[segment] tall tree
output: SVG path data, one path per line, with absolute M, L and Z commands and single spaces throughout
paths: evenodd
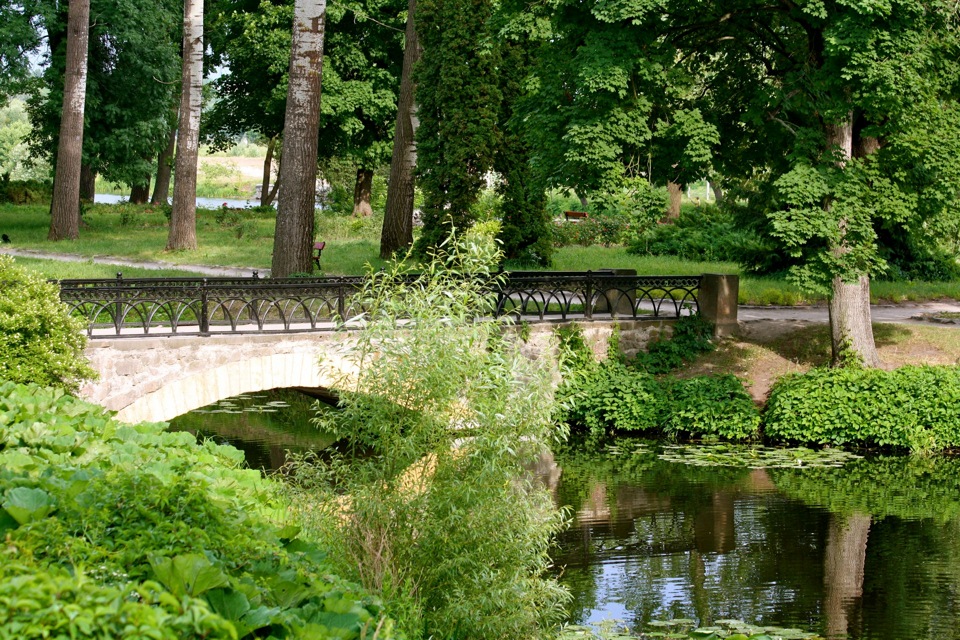
M 79 235 L 80 214 L 79 205 L 80 178 L 82 157 L 84 109 L 85 103 L 90 5 L 89 0 L 75 0 L 69 4 L 68 15 L 66 65 L 61 123 L 54 184 L 54 191 L 51 206 L 51 222 L 48 236 L 50 240 L 76 239 Z
M 490 21 L 494 3 L 490 0 L 420 0 L 417 7 L 417 32 L 423 47 L 423 53 L 416 73 L 419 126 L 416 134 L 418 179 L 424 194 L 422 233 L 415 246 L 418 253 L 424 255 L 450 235 L 451 228 L 464 230 L 473 224 L 472 205 L 476 202 L 486 174 L 492 167 L 500 133 L 497 126 L 501 95 L 497 79 L 498 58 L 496 47 L 491 46 Z
M 295 273 L 312 271 L 312 251 L 316 197 L 317 155 L 326 0 L 296 0 L 294 14 L 281 169 L 279 177 L 284 186 L 279 198 L 273 249 L 272 277 L 285 277 Z
M 415 86 L 413 78 L 413 69 L 420 57 L 421 51 L 416 29 L 416 0 L 409 0 L 405 33 L 405 42 L 401 78 L 398 99 L 387 200 L 381 236 L 380 257 L 387 260 L 400 250 L 410 247 L 413 243 L 413 213 L 414 207 L 416 154 L 415 135 L 419 122 L 416 115 Z
M 179 120 L 177 138 L 173 204 L 166 250 L 197 249 L 196 228 L 196 190 L 203 67 L 203 0 L 184 0 L 182 81 Z
M 83 162 L 87 178 L 99 175 L 113 182 L 134 185 L 142 182 L 147 174 L 153 173 L 156 156 L 166 144 L 171 104 L 177 92 L 180 63 L 180 6 L 172 0 L 146 0 L 133 4 L 119 0 L 91 0 L 91 15 L 96 16 L 90 25 L 84 122 Z M 56 156 L 62 94 L 60 88 L 65 67 L 65 26 L 60 11 L 52 2 L 48 10 L 37 19 L 45 27 L 50 45 L 50 62 L 38 82 L 50 87 L 49 91 L 33 90 L 28 102 L 33 129 L 29 140 L 34 157 L 46 158 Z
M 172 172 L 172 167 L 176 142 L 176 130 L 174 126 L 171 126 L 168 135 L 167 144 L 159 154 L 157 162 L 156 178 L 154 186 L 154 190 L 150 200 L 152 204 L 168 204 L 168 197 Z M 177 110 L 174 110 L 174 116 L 177 116 Z

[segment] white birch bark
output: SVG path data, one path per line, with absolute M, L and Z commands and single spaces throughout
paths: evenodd
M 272 277 L 284 277 L 296 273 L 308 273 L 313 270 L 312 251 L 316 197 L 317 153 L 326 0 L 296 0 L 294 15 L 288 88 L 280 168 L 278 179 L 283 185 L 278 200 L 278 210 L 272 262 Z
M 197 249 L 196 229 L 196 190 L 199 147 L 199 133 L 203 72 L 203 0 L 184 0 L 182 88 L 178 126 L 174 178 L 174 190 L 171 220 L 166 250 Z

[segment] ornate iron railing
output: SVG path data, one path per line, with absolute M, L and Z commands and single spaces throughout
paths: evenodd
M 119 273 L 116 280 L 60 280 L 61 298 L 73 314 L 86 320 L 90 337 L 132 337 L 148 335 L 196 335 L 279 332 L 328 331 L 349 328 L 365 313 L 359 295 L 364 278 L 357 276 L 298 279 L 222 278 L 150 278 L 124 279 Z M 596 272 L 507 272 L 503 286 L 498 288 L 495 314 L 530 322 L 559 320 L 613 318 L 627 319 L 670 318 L 698 312 L 697 297 L 701 280 L 700 276 L 632 276 L 600 271 Z

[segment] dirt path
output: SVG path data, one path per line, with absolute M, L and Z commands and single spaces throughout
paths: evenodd
M 10 255 L 19 257 L 63 261 L 68 262 L 92 262 L 98 264 L 106 264 L 156 270 L 178 270 L 187 271 L 214 277 L 250 277 L 255 270 L 251 267 L 238 268 L 232 267 L 186 264 L 178 264 L 161 261 L 141 261 L 113 256 L 86 256 L 77 254 L 21 249 L 0 246 L 0 254 Z M 266 277 L 270 276 L 270 270 L 265 268 L 256 269 L 259 276 Z

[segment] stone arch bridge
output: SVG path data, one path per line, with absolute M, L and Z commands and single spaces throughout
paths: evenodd
M 231 396 L 277 388 L 301 388 L 329 394 L 335 388 L 338 375 L 354 373 L 339 355 L 344 342 L 351 340 L 350 323 L 335 320 L 348 317 L 351 302 L 340 287 L 340 299 L 304 296 L 302 283 L 295 284 L 297 294 L 277 295 L 275 283 L 268 296 L 259 284 L 253 284 L 254 294 L 238 295 L 235 282 L 218 294 L 217 288 L 187 295 L 184 283 L 156 285 L 163 296 L 144 284 L 110 283 L 109 287 L 89 287 L 86 281 L 63 281 L 60 296 L 75 311 L 87 315 L 89 340 L 86 354 L 100 378 L 81 387 L 81 396 L 117 413 L 117 418 L 125 422 L 164 421 Z M 671 292 L 661 279 L 619 281 L 620 275 L 590 283 L 583 294 L 568 273 L 559 283 L 537 274 L 537 285 L 509 290 L 501 297 L 502 312 L 515 314 L 520 321 L 509 329 L 523 334 L 523 352 L 530 358 L 554 357 L 556 325 L 579 322 L 589 345 L 601 356 L 606 353 L 609 337 L 618 330 L 620 348 L 630 356 L 663 331 L 669 331 L 680 314 L 698 312 L 715 323 L 720 334 L 736 328 L 736 276 L 711 276 L 677 279 L 681 284 Z M 657 300 L 648 291 L 661 291 Z

